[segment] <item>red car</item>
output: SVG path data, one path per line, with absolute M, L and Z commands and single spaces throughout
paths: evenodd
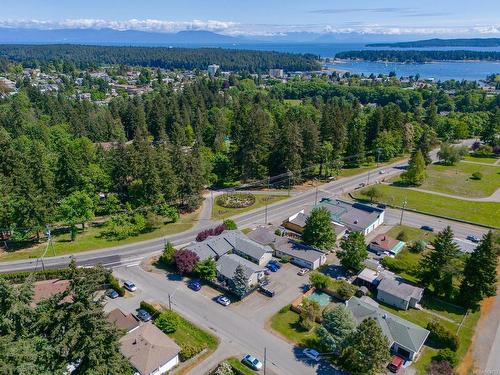
M 405 362 L 404 359 L 398 356 L 394 356 L 392 359 L 391 363 L 388 366 L 388 368 L 391 372 L 396 373 L 398 372 L 404 363 Z

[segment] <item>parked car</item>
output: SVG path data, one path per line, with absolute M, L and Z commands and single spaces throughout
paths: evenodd
M 119 296 L 118 292 L 113 289 L 109 289 L 106 293 L 107 296 L 111 299 L 115 299 L 119 297 Z
M 303 276 L 310 270 L 306 268 L 303 268 L 299 270 L 298 273 L 299 276 Z
M 217 298 L 217 302 L 222 305 L 224 306 L 228 306 L 231 302 L 230 301 L 226 296 L 221 295 Z
M 385 170 L 381 170 L 380 169 L 379 174 L 384 174 L 387 172 Z
M 278 270 L 278 268 L 273 264 L 270 263 L 266 265 L 266 268 L 272 272 L 277 272 Z
M 141 320 L 145 322 L 151 321 L 152 317 L 147 311 L 143 309 L 139 309 L 137 312 L 137 317 Z
M 273 265 L 279 269 L 281 268 L 281 264 L 277 261 L 275 260 L 271 260 L 267 263 L 270 264 L 272 264 Z
M 366 186 L 366 184 L 365 183 L 361 183 L 357 186 L 360 188 L 362 188 Z
M 387 205 L 385 204 L 377 204 L 377 207 L 382 209 L 386 209 L 387 207 Z
M 472 242 L 476 243 L 480 242 L 480 240 L 477 236 L 471 235 L 469 235 L 465 238 L 468 240 Z
M 136 285 L 132 282 L 127 280 L 128 281 L 124 281 L 124 285 L 123 283 L 124 288 L 130 291 L 131 292 L 135 292 L 137 289 Z
M 275 291 L 269 288 L 265 285 L 260 285 L 259 287 L 259 291 L 263 294 L 269 297 L 274 297 L 275 293 Z
M 426 231 L 433 232 L 434 230 L 434 228 L 430 226 L 426 225 L 422 225 L 424 226 L 421 226 L 421 229 Z
M 303 354 L 309 358 L 317 362 L 320 360 L 320 353 L 313 349 L 309 348 L 304 348 L 303 350 Z
M 201 288 L 201 282 L 197 280 L 193 280 L 189 282 L 188 285 L 189 288 L 195 291 L 199 291 Z
M 338 276 L 337 275 L 336 280 L 340 280 L 347 281 L 347 278 L 343 276 Z
M 394 373 L 397 373 L 403 365 L 405 361 L 404 360 L 404 359 L 398 356 L 394 356 L 388 366 L 387 366 L 390 371 Z
M 248 354 L 242 359 L 242 361 L 241 362 L 250 368 L 254 370 L 259 371 L 262 367 L 262 363 L 256 358 Z

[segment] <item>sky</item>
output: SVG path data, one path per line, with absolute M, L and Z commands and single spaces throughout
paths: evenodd
M 463 0 L 352 0 L 348 1 L 306 0 L 143 0 L 1 0 L 0 27 L 19 27 L 48 29 L 59 28 L 106 28 L 164 32 L 175 32 L 183 30 L 207 30 L 229 35 L 279 35 L 293 32 L 336 33 L 357 32 L 371 34 L 390 34 L 394 35 L 415 34 L 481 37 L 500 36 L 500 0 L 481 0 L 477 1 Z

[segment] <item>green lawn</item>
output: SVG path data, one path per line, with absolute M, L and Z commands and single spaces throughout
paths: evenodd
M 498 159 L 499 158 L 489 157 L 476 157 L 472 155 L 468 155 L 464 157 L 464 160 L 471 161 L 475 162 L 480 163 L 494 164 Z
M 434 239 L 435 235 L 434 233 L 416 228 L 404 225 L 396 225 L 387 232 L 386 234 L 392 238 L 396 238 L 400 232 L 404 231 L 408 238 L 408 242 L 420 240 L 426 241 L 428 243 Z
M 432 194 L 415 191 L 400 187 L 385 185 L 378 185 L 377 187 L 381 195 L 376 201 L 399 207 L 402 205 L 403 201 L 407 200 L 407 207 L 421 212 L 445 216 L 497 227 L 500 220 L 500 203 L 492 202 L 468 202 L 460 199 L 448 198 Z M 370 200 L 364 193 L 367 189 L 364 189 L 353 192 L 353 196 L 362 200 Z
M 198 212 L 194 212 L 186 215 L 182 215 L 176 223 L 169 223 L 151 232 L 142 234 L 122 240 L 111 240 L 104 238 L 97 237 L 101 230 L 99 227 L 92 227 L 87 229 L 83 232 L 80 231 L 75 241 L 71 242 L 69 233 L 59 235 L 54 237 L 54 246 L 55 254 L 51 249 L 47 252 L 46 256 L 62 255 L 67 254 L 128 244 L 132 243 L 156 238 L 189 230 L 197 220 Z M 45 243 L 28 249 L 23 249 L 12 252 L 0 252 L 0 261 L 9 261 L 39 257 L 44 251 L 46 247 Z
M 310 331 L 303 331 L 298 325 L 299 315 L 291 310 L 287 306 L 274 315 L 270 320 L 271 328 L 292 343 L 304 346 L 314 347 L 317 340 L 317 337 L 315 333 L 316 323 L 314 324 L 314 328 Z
M 426 171 L 427 176 L 423 184 L 418 188 L 422 189 L 460 196 L 476 198 L 489 196 L 495 192 L 500 186 L 500 166 L 494 166 L 476 165 L 469 163 L 460 162 L 453 166 L 447 166 L 436 164 L 428 166 Z M 480 172 L 484 175 L 481 180 L 475 180 L 470 177 L 475 172 Z
M 285 99 L 284 101 L 285 103 L 290 105 L 293 106 L 298 106 L 302 104 L 302 100 L 300 99 Z
M 216 349 L 219 343 L 217 337 L 202 329 L 185 319 L 179 315 L 179 323 L 175 332 L 167 334 L 181 347 L 181 360 L 186 351 L 196 349 L 195 351 L 199 350 L 198 353 L 205 349 L 211 350 L 212 351 Z
M 438 350 L 425 346 L 422 349 L 420 354 L 417 360 L 413 365 L 418 375 L 427 375 L 428 373 L 427 368 L 430 363 L 431 363 L 432 359 L 432 357 L 436 355 L 438 352 Z
M 212 215 L 213 220 L 222 220 L 227 218 L 233 216 L 256 209 L 262 207 L 266 205 L 266 203 L 269 205 L 284 199 L 288 198 L 288 194 L 278 195 L 255 194 L 255 203 L 249 207 L 241 208 L 228 208 L 220 206 L 217 202 L 217 198 L 214 199 L 214 205 Z
M 241 363 L 241 360 L 235 357 L 231 357 L 224 361 L 228 363 L 229 363 L 234 370 L 238 371 L 239 374 L 246 375 L 254 375 L 255 373 L 254 371 L 248 368 L 248 367 Z

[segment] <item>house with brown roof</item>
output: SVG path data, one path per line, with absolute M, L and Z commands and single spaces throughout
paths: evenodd
M 180 347 L 151 322 L 143 324 L 120 339 L 120 350 L 123 356 L 128 359 L 131 364 L 140 375 L 158 375 L 163 374 L 170 370 L 179 364 L 179 357 Z
M 369 249 L 379 255 L 385 252 L 390 253 L 394 255 L 398 254 L 404 246 L 406 244 L 385 234 L 378 234 L 369 244 Z
M 117 308 L 110 312 L 107 316 L 107 321 L 116 326 L 120 330 L 124 331 L 128 333 L 138 328 L 140 324 L 137 318 L 132 314 L 126 314 Z
M 45 280 L 34 282 L 33 287 L 33 293 L 32 304 L 37 305 L 40 301 L 48 299 L 55 295 L 63 292 L 67 289 L 70 284 L 69 280 L 52 279 L 50 280 Z M 71 296 L 66 296 L 60 303 L 71 302 Z

